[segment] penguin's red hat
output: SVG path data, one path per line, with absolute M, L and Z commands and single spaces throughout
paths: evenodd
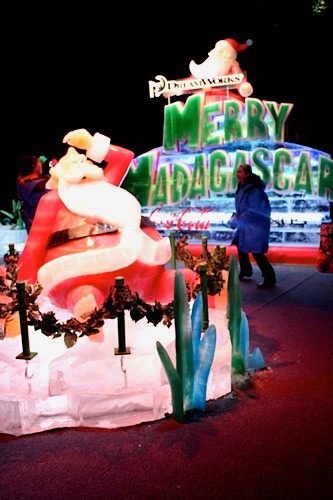
M 229 38 L 228 38 L 223 41 L 227 42 L 230 46 L 231 45 L 234 50 L 238 53 L 244 50 L 253 44 L 253 41 L 251 40 L 246 40 L 248 41 L 244 44 L 240 44 L 233 39 Z

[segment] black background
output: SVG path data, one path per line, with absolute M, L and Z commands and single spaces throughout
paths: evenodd
M 111 137 L 112 143 L 131 149 L 137 156 L 162 145 L 164 107 L 167 102 L 163 97 L 150 99 L 148 82 L 161 74 L 169 80 L 189 77 L 189 60 L 202 63 L 218 40 L 232 37 L 241 44 L 251 39 L 254 45 L 239 53 L 238 60 L 254 89 L 252 96 L 261 100 L 294 103 L 294 107 L 288 120 L 285 139 L 332 154 L 331 129 L 330 125 L 332 106 L 331 60 L 332 44 L 332 3 L 320 14 L 312 14 L 312 1 L 286 2 L 266 1 L 202 4 L 199 8 L 190 4 L 138 4 L 134 9 L 127 4 L 118 5 L 93 3 L 86 7 L 81 4 L 53 4 L 34 10 L 31 5 L 15 8 L 1 21 L 8 34 L 3 42 L 3 119 L 1 208 L 7 208 L 15 196 L 15 158 L 22 153 L 44 155 L 49 159 L 61 157 L 68 149 L 61 141 L 66 133 L 77 128 L 85 128 L 92 134 L 99 132 Z

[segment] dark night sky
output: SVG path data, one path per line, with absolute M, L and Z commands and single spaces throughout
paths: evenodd
M 88 10 L 81 3 L 81 11 L 69 14 L 57 3 L 50 12 L 31 11 L 31 5 L 21 8 L 19 19 L 14 11 L 3 23 L 11 25 L 11 34 L 6 42 L 3 66 L 5 78 L 3 96 L 4 139 L 2 144 L 3 158 L 2 171 L 8 175 L 10 187 L 3 182 L 1 189 L 1 209 L 14 197 L 14 166 L 17 155 L 25 152 L 59 158 L 68 150 L 62 143 L 62 138 L 70 130 L 85 128 L 91 133 L 99 132 L 109 136 L 113 143 L 132 149 L 137 156 L 162 144 L 164 105 L 168 102 L 162 97 L 150 99 L 148 82 L 160 74 L 169 79 L 181 79 L 189 76 L 188 66 L 191 59 L 201 64 L 218 40 L 232 37 L 241 44 L 252 38 L 253 45 L 239 54 L 238 60 L 254 88 L 253 97 L 263 100 L 294 103 L 294 108 L 288 120 L 287 140 L 322 150 L 331 154 L 331 134 L 325 127 L 332 109 L 331 83 L 329 79 L 332 47 L 332 8 L 314 17 L 311 10 L 311 1 L 293 2 L 293 13 L 286 11 L 291 2 L 260 1 L 233 2 L 233 6 L 226 7 L 223 1 L 208 10 L 203 8 L 197 11 L 187 3 L 182 12 L 171 4 L 164 11 L 154 3 L 150 6 L 137 6 L 135 13 L 127 3 L 113 14 L 112 8 L 93 3 Z

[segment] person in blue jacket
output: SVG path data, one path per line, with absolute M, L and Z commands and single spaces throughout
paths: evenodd
M 27 233 L 29 233 L 40 198 L 49 190 L 45 187 L 48 180 L 49 176 L 43 173 L 43 163 L 37 156 L 31 155 L 22 155 L 17 160 L 17 175 L 16 190 L 18 199 L 22 202 L 22 214 Z
M 263 281 L 257 284 L 257 288 L 272 288 L 276 283 L 276 277 L 275 272 L 266 255 L 269 247 L 269 238 L 271 218 L 271 206 L 267 195 L 265 191 L 266 185 L 259 176 L 253 173 L 250 165 L 246 164 L 241 164 L 237 170 L 237 175 L 238 183 L 235 198 L 235 207 L 236 211 L 229 222 L 230 227 L 236 230 L 232 242 L 237 247 L 240 270 L 239 280 L 252 276 L 253 271 L 249 256 L 250 252 L 262 273 Z

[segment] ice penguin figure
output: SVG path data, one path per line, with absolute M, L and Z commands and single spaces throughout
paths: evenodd
M 214 48 L 208 54 L 209 57 L 202 63 L 198 65 L 192 59 L 189 65 L 189 68 L 192 76 L 197 79 L 211 78 L 229 75 L 242 73 L 237 58 L 238 53 L 251 46 L 253 41 L 249 40 L 244 44 L 240 44 L 231 38 L 227 38 L 216 43 Z M 243 80 L 238 87 L 239 94 L 243 97 L 247 97 L 251 95 L 253 91 L 252 85 L 244 79 Z
M 51 190 L 40 201 L 30 233 L 20 258 L 18 279 L 33 283 L 39 282 L 44 292 L 56 306 L 67 309 L 78 319 L 85 319 L 96 307 L 100 307 L 107 296 L 116 276 L 121 275 L 133 293 L 137 291 L 146 302 L 173 300 L 173 273 L 165 270 L 163 265 L 171 259 L 170 238 L 161 236 L 151 223 L 142 228 L 140 203 L 133 195 L 119 186 L 127 172 L 134 155 L 130 150 L 109 144 L 110 138 L 98 133 L 93 136 L 83 128 L 69 133 L 63 139 L 69 146 L 67 153 L 50 171 L 48 186 Z M 98 166 L 102 161 L 106 162 L 106 168 Z M 80 153 L 74 148 L 85 150 L 86 154 Z

